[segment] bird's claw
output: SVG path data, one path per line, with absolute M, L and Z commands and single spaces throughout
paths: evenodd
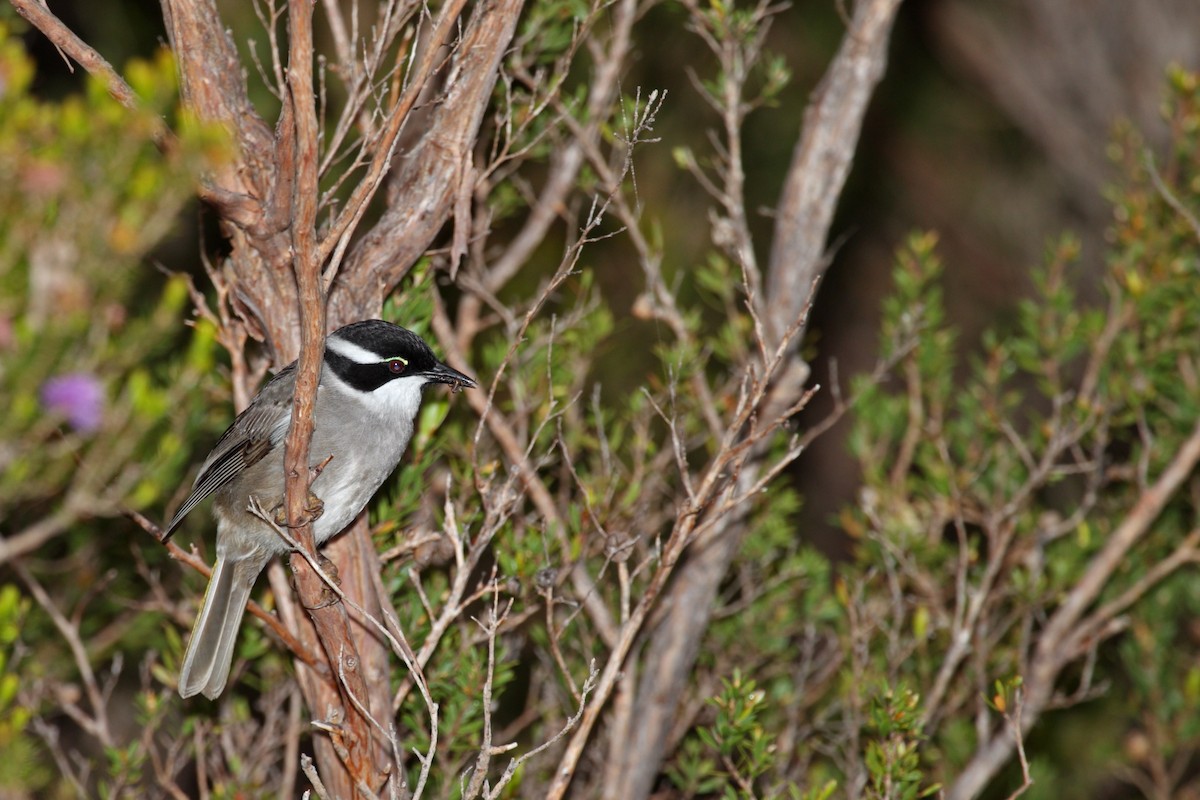
M 322 553 L 317 553 L 318 563 L 321 569 L 334 585 L 341 587 L 341 582 L 338 570 L 336 564 Z
M 306 498 L 302 516 L 294 527 L 301 527 L 317 520 L 324 513 L 324 502 L 310 490 Z M 282 503 L 273 510 L 273 520 L 279 527 L 288 527 L 286 503 Z

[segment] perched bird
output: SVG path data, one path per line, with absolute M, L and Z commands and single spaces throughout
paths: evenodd
M 439 361 L 419 335 L 383 320 L 367 320 L 342 327 L 327 337 L 314 414 L 314 431 L 308 456 L 313 466 L 328 461 L 310 488 L 324 506 L 312 527 L 318 546 L 349 526 L 397 465 L 413 433 L 424 387 L 432 383 L 449 384 L 453 391 L 477 385 L 470 378 Z M 285 499 L 283 462 L 284 442 L 291 418 L 296 372 L 294 361 L 268 382 L 222 436 L 201 467 L 191 491 L 166 528 L 164 542 L 190 511 L 211 494 L 217 526 L 216 560 L 180 671 L 178 691 L 184 698 L 200 693 L 214 700 L 226 685 L 239 625 L 256 578 L 272 557 L 290 551 L 281 535 L 247 508 L 252 497 L 268 512 L 282 508 Z

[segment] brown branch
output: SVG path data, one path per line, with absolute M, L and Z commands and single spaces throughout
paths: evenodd
M 312 53 L 311 6 L 299 0 L 290 0 L 289 5 L 289 61 L 287 72 L 288 93 L 281 121 L 293 124 L 280 132 L 288 150 L 295 154 L 295 178 L 290 198 L 293 265 L 300 299 L 301 351 L 297 366 L 293 411 L 287 436 L 285 461 L 288 522 L 303 547 L 315 553 L 310 522 L 304 512 L 309 482 L 308 451 L 313 429 L 313 415 L 324 346 L 324 301 L 318 279 L 320 266 L 315 247 L 317 192 L 318 131 L 312 85 Z
M 438 100 L 432 120 L 412 150 L 396 157 L 396 170 L 390 179 L 389 196 L 395 198 L 376 224 L 350 250 L 340 271 L 336 263 L 348 240 L 340 226 L 353 208 L 358 210 L 347 221 L 358 221 L 392 161 L 380 162 L 379 155 L 392 153 L 401 122 L 416 98 L 416 92 L 436 66 L 432 54 L 447 37 L 448 17 L 443 17 L 413 82 L 391 115 L 374 162 L 332 230 L 322 239 L 321 255 L 334 257 L 325 277 L 329 285 L 329 318 L 334 326 L 359 318 L 364 309 L 380 309 L 384 298 L 404 276 L 444 226 L 470 163 L 471 153 L 491 95 L 501 59 L 509 45 L 523 4 L 521 0 L 495 0 L 476 6 L 446 70 L 453 81 Z M 444 15 L 456 7 L 453 3 L 443 8 Z
M 9 0 L 16 11 L 51 41 L 60 53 L 73 59 L 89 73 L 101 79 L 110 95 L 125 107 L 134 110 L 140 110 L 140 103 L 132 88 L 114 68 L 97 51 L 82 40 L 54 15 L 45 4 L 36 0 Z M 165 141 L 172 135 L 161 120 L 157 120 L 153 136 L 156 141 Z
M 327 584 L 307 562 L 317 554 L 307 503 L 312 475 L 309 466 L 309 450 L 314 424 L 313 418 L 324 350 L 325 310 L 316 237 L 318 197 L 319 131 L 313 86 L 312 4 L 306 0 L 290 0 L 288 17 L 289 55 L 286 77 L 288 90 L 282 120 L 293 124 L 279 131 L 284 143 L 280 152 L 294 154 L 294 172 L 281 165 L 294 178 L 280 184 L 291 189 L 290 210 L 293 267 L 299 300 L 301 350 L 297 368 L 291 421 L 285 443 L 285 476 L 288 525 L 305 554 L 293 554 L 291 564 L 300 601 L 309 614 L 333 672 L 339 676 L 336 696 L 318 684 L 316 696 L 305 697 L 309 707 L 324 718 L 329 709 L 340 707 L 341 720 L 331 720 L 332 753 L 340 755 L 342 770 L 324 747 L 318 754 L 325 780 L 339 796 L 358 797 L 361 784 L 374 789 L 382 785 L 385 770 L 372 762 L 371 728 L 363 708 L 352 700 L 369 696 L 343 604 L 328 602 Z

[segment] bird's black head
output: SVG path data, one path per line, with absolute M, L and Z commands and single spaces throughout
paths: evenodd
M 444 383 L 456 388 L 473 388 L 476 384 L 472 379 L 442 363 L 420 336 L 400 326 L 381 320 L 366 320 L 346 325 L 330 334 L 326 342 L 325 363 L 344 382 L 358 391 L 369 393 L 397 379 L 410 379 L 422 386 L 429 383 Z

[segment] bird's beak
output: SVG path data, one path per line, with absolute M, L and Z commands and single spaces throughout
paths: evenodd
M 475 388 L 477 384 L 473 379 L 458 371 L 444 364 L 439 362 L 435 367 L 425 373 L 428 382 L 444 383 L 450 386 L 453 393 L 466 388 Z

